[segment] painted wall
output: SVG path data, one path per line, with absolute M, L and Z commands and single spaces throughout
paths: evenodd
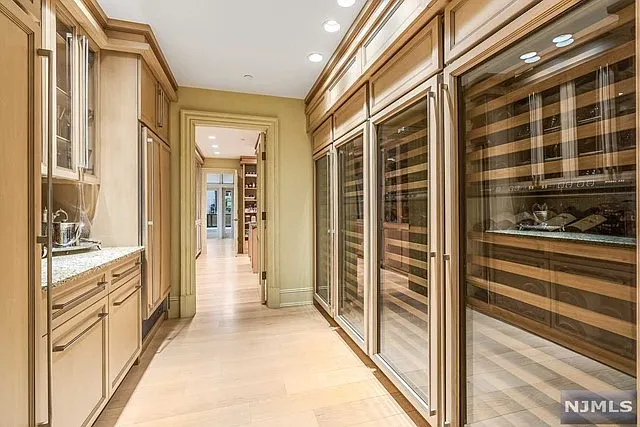
M 172 190 L 173 194 L 172 227 L 172 240 L 179 243 L 180 235 L 180 219 L 179 170 L 180 164 L 179 153 L 180 133 L 179 112 L 183 109 L 275 117 L 279 118 L 280 134 L 278 181 L 280 186 L 279 201 L 279 224 L 274 224 L 280 239 L 279 256 L 279 283 L 281 291 L 281 306 L 312 303 L 313 201 L 313 174 L 312 151 L 306 128 L 304 100 L 181 87 L 179 91 L 179 100 L 171 106 L 171 138 L 174 148 L 172 158 Z M 172 295 L 179 296 L 180 264 L 179 244 L 172 247 Z M 171 312 L 175 315 L 178 303 L 172 299 Z

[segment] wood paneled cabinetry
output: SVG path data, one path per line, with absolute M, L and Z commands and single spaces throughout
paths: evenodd
M 149 130 L 144 128 L 146 156 L 144 193 L 146 204 L 144 211 L 146 219 L 146 230 L 143 241 L 146 249 L 145 254 L 145 285 L 144 289 L 145 301 L 143 308 L 144 318 L 148 318 L 167 296 L 170 290 L 170 243 L 170 200 L 171 196 L 170 183 L 170 158 L 171 152 L 168 146 Z
M 91 426 L 141 352 L 141 263 L 139 254 L 134 254 L 119 262 L 114 266 L 102 268 L 91 277 L 68 282 L 53 288 L 53 303 L 54 307 L 52 341 L 53 353 L 52 386 L 54 425 L 67 426 Z M 40 335 L 46 340 L 46 330 L 42 330 Z M 44 290 L 42 296 L 43 303 L 47 295 Z
M 55 27 L 52 31 L 50 44 L 54 46 L 56 91 L 54 106 L 56 113 L 56 120 L 53 126 L 55 133 L 53 163 L 53 173 L 56 178 L 97 182 L 99 177 L 98 159 L 99 151 L 98 114 L 97 107 L 99 103 L 99 58 L 100 52 L 96 45 L 86 34 L 74 18 L 60 5 L 55 6 Z M 43 172 L 46 172 L 46 157 L 43 157 Z
M 140 120 L 154 131 L 159 136 L 165 141 L 168 141 L 169 135 L 169 118 L 170 102 L 164 90 L 147 65 L 144 60 L 140 59 L 139 66 L 140 90 Z
M 40 85 L 41 69 L 36 50 L 41 46 L 40 29 L 34 20 L 11 0 L 0 0 L 0 55 L 3 59 L 0 71 L 0 231 L 7 244 L 0 249 L 0 321 L 3 327 L 0 331 L 0 338 L 3 348 L 0 352 L 0 425 L 15 427 L 30 427 L 36 422 L 30 410 L 34 392 L 29 380 L 35 369 L 30 363 L 30 355 L 34 348 L 29 343 L 35 331 L 35 317 L 32 313 L 32 304 L 39 286 L 40 269 L 39 258 L 40 247 L 35 244 L 40 222 L 39 172 L 40 118 Z

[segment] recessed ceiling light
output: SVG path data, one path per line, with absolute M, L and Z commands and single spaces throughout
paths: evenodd
M 334 33 L 339 31 L 341 27 L 339 23 L 337 21 L 333 20 L 328 20 L 323 23 L 323 27 L 325 31 L 330 33 Z
M 311 53 L 308 57 L 309 61 L 316 63 L 321 62 L 324 58 L 322 54 L 318 53 Z
M 572 38 L 572 34 L 562 34 L 564 35 L 555 36 L 557 37 L 553 38 L 552 42 L 556 44 L 559 43 L 564 42 Z
M 524 62 L 529 64 L 537 62 L 542 58 L 539 56 L 535 56 L 524 60 Z
M 208 138 L 212 140 L 214 140 L 218 138 L 215 136 L 209 136 Z
M 221 152 L 218 151 L 214 152 L 214 155 L 220 155 L 220 153 Z
M 533 51 L 521 55 L 520 58 L 522 60 L 526 60 L 533 57 L 537 56 L 537 52 Z
M 355 0 L 337 0 L 338 5 L 342 7 L 350 7 L 354 5 L 355 4 Z
M 254 78 L 254 76 L 250 74 L 244 74 L 243 77 L 244 78 L 248 80 L 253 80 Z
M 570 39 L 560 42 L 556 43 L 556 47 L 560 47 L 558 48 L 565 47 L 570 45 L 576 41 L 572 38 L 568 38 Z
M 219 148 L 219 145 L 214 145 L 216 144 L 212 145 L 212 148 Z

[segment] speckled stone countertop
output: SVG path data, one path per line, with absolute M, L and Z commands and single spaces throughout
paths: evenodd
M 536 237 L 551 239 L 572 241 L 576 241 L 607 245 L 616 245 L 632 247 L 636 246 L 636 239 L 628 237 L 610 236 L 583 233 L 565 232 L 554 232 L 525 230 L 493 230 L 487 232 L 494 234 L 499 234 Z
M 52 262 L 53 268 L 53 286 L 59 286 L 65 283 L 85 276 L 89 276 L 94 272 L 109 265 L 117 262 L 129 256 L 143 251 L 144 247 L 107 247 L 100 250 L 95 250 L 84 253 L 54 257 Z M 42 263 L 41 275 L 42 287 L 46 287 L 47 279 L 47 260 L 43 258 Z

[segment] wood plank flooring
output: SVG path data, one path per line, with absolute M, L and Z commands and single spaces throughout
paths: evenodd
M 374 367 L 363 362 L 356 353 L 340 336 L 340 331 L 330 326 L 321 314 L 312 306 L 272 310 L 259 303 L 257 276 L 252 273 L 247 256 L 234 257 L 231 240 L 208 240 L 208 253 L 201 256 L 197 266 L 198 292 L 198 313 L 194 319 L 165 321 L 138 365 L 133 368 L 95 425 L 101 427 L 126 426 L 180 427 L 199 426 L 301 427 L 310 426 L 392 426 L 396 427 L 425 425 L 400 396 L 388 390 L 389 386 Z

